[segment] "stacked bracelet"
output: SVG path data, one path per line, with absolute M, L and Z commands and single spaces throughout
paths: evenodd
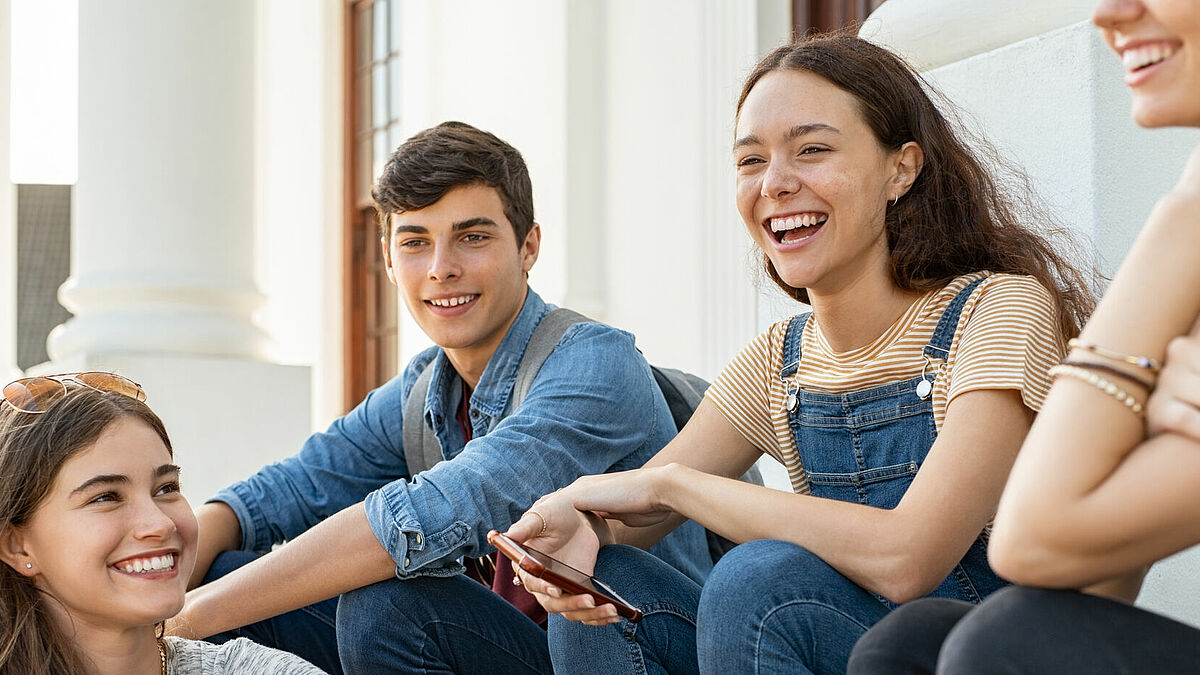
M 1062 364 L 1052 367 L 1049 371 L 1049 375 L 1053 378 L 1063 375 L 1082 381 L 1093 386 L 1112 397 L 1124 405 L 1138 417 L 1142 417 L 1144 412 L 1144 405 L 1114 383 L 1085 368 L 1066 364 Z
M 1127 355 L 1075 338 L 1068 340 L 1068 347 L 1072 349 L 1082 349 L 1108 359 L 1129 364 L 1154 373 L 1159 372 L 1160 366 L 1158 361 L 1148 357 Z
M 1155 386 L 1153 381 L 1141 378 L 1115 367 L 1104 364 L 1087 361 L 1077 361 L 1070 360 L 1062 362 L 1062 365 L 1071 366 L 1104 373 L 1119 377 L 1139 385 L 1147 390 L 1147 392 L 1152 392 Z

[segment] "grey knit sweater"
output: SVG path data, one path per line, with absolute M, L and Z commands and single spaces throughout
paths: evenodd
M 326 675 L 323 671 L 295 655 L 260 645 L 244 638 L 239 638 L 220 645 L 168 636 L 166 640 L 167 675 Z

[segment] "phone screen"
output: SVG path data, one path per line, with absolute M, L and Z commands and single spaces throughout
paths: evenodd
M 498 548 L 504 555 L 517 562 L 520 567 L 531 574 L 555 584 L 570 593 L 583 593 L 591 595 L 599 604 L 613 604 L 617 609 L 618 613 L 633 622 L 640 621 L 642 613 L 625 601 L 612 589 L 602 582 L 565 563 L 537 550 L 522 546 L 499 532 L 493 530 L 487 534 L 488 541 Z

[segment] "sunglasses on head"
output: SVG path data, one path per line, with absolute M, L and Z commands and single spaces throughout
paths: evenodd
M 46 413 L 53 402 L 66 394 L 68 384 L 75 384 L 99 391 L 118 393 L 143 402 L 146 396 L 140 384 L 122 376 L 112 373 L 96 371 L 24 378 L 16 380 L 4 386 L 3 391 L 4 400 L 8 405 L 21 412 L 35 414 Z

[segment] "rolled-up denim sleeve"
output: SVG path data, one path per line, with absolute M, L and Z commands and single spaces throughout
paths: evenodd
M 210 500 L 227 503 L 236 514 L 242 529 L 242 549 L 264 551 L 275 544 L 297 536 L 327 517 L 363 499 L 366 495 L 393 481 L 403 482 L 408 472 L 403 450 L 402 420 L 404 403 L 417 375 L 435 354 L 432 350 L 417 357 L 402 374 L 372 392 L 350 413 L 334 421 L 326 431 L 310 436 L 297 454 L 264 467 L 247 479 L 223 489 Z
M 459 572 L 461 556 L 481 556 L 492 550 L 485 537 L 489 529 L 505 530 L 538 498 L 568 484 L 581 475 L 638 467 L 675 432 L 648 366 L 628 334 L 600 324 L 587 323 L 570 328 L 540 370 L 523 402 L 488 433 L 467 443 L 462 452 L 407 481 L 393 481 L 370 493 L 365 503 L 368 520 L 375 535 L 397 564 L 397 577 L 442 576 Z M 496 417 L 503 411 L 484 411 Z

